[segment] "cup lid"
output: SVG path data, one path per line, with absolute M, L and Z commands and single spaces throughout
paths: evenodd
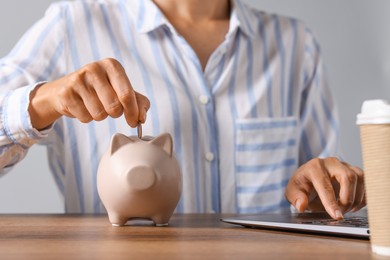
M 357 115 L 357 119 L 356 123 L 357 125 L 372 124 L 389 124 L 390 122 L 390 104 L 388 100 L 378 99 L 374 99 L 372 100 L 368 100 L 364 101 L 361 109 L 361 113 Z

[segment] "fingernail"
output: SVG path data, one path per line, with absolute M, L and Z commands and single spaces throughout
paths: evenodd
M 148 109 L 144 108 L 143 117 L 142 115 L 143 122 L 146 122 L 147 110 Z
M 340 210 L 336 210 L 334 213 L 336 217 L 336 219 L 338 219 L 339 220 L 344 218 L 344 217 L 341 211 Z
M 295 208 L 299 211 L 301 211 L 301 207 L 302 203 L 300 199 L 297 199 L 295 204 Z

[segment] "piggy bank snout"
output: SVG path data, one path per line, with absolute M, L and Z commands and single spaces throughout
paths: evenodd
M 131 169 L 127 172 L 127 181 L 130 188 L 137 191 L 141 191 L 146 190 L 150 188 L 155 184 L 156 180 L 156 176 L 155 172 L 151 167 L 142 165 L 141 166 L 137 166 Z

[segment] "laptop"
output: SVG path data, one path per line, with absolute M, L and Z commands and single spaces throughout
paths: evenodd
M 326 213 L 295 213 L 273 214 L 239 215 L 235 217 L 221 218 L 220 220 L 226 223 L 240 225 L 246 227 L 273 230 L 293 232 L 307 233 L 354 238 L 369 239 L 369 231 L 368 220 L 366 211 L 361 211 L 363 212 L 351 213 L 346 213 L 343 220 L 334 220 Z

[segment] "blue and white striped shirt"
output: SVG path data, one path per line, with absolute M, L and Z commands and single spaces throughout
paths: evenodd
M 290 209 L 283 192 L 289 179 L 299 165 L 314 157 L 336 156 L 338 152 L 338 125 L 335 106 L 328 86 L 319 47 L 313 35 L 305 25 L 297 20 L 252 9 L 239 0 L 233 0 L 229 31 L 224 42 L 213 52 L 203 72 L 195 52 L 178 33 L 151 0 L 81 0 L 53 3 L 44 16 L 22 38 L 9 55 L 0 60 L 0 168 L 7 169 L 21 160 L 32 145 L 38 143 L 47 145 L 50 167 L 57 184 L 65 199 L 65 211 L 71 213 L 96 213 L 105 211 L 97 195 L 96 176 L 99 159 L 108 146 L 111 136 L 117 132 L 135 136 L 135 130 L 130 128 L 123 117 L 85 124 L 63 116 L 50 129 L 40 132 L 32 128 L 27 111 L 30 91 L 41 82 L 53 80 L 76 70 L 88 63 L 112 56 L 122 63 L 135 90 L 147 96 L 152 103 L 143 131 L 145 135 L 155 136 L 168 131 L 174 139 L 174 149 L 181 166 L 183 177 L 183 193 L 176 212 L 235 212 L 239 213 L 276 212 Z

